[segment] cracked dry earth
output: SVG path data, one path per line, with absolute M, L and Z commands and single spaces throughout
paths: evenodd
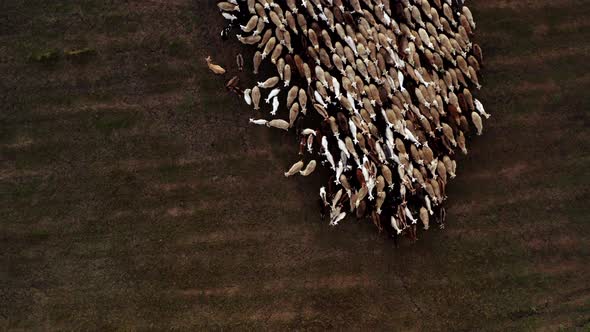
M 247 329 L 522 330 L 588 329 L 590 324 L 589 209 L 590 134 L 588 126 L 590 71 L 585 56 L 590 45 L 589 6 L 577 0 L 545 1 L 474 0 L 469 3 L 478 23 L 477 40 L 485 51 L 486 62 L 481 99 L 494 117 L 486 125 L 486 134 L 472 142 L 469 155 L 459 161 L 459 176 L 450 185 L 446 231 L 423 234 L 418 243 L 394 249 L 392 242 L 376 234 L 370 224 L 348 220 L 335 230 L 320 222 L 315 199 L 305 196 L 326 181 L 321 172 L 310 178 L 286 179 L 281 175 L 295 151 L 294 137 L 248 127 L 249 107 L 223 90 L 224 81 L 209 76 L 204 60 L 210 50 L 223 50 L 215 60 L 231 69 L 239 43 L 221 41 L 213 27 L 223 26 L 214 1 L 62 1 L 58 3 L 31 0 L 0 3 L 0 96 L 3 107 L 0 116 L 0 258 L 0 328 L 4 330 Z M 53 49 L 64 50 L 89 47 L 97 53 L 83 64 L 62 58 L 47 65 L 27 59 L 31 53 Z

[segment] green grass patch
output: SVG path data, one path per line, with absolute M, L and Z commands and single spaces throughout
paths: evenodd
M 52 49 L 46 49 L 33 51 L 28 57 L 28 61 L 38 63 L 45 65 L 53 65 L 57 63 L 60 59 L 63 53 L 59 50 L 54 48 Z
M 89 61 L 89 60 L 97 55 L 97 51 L 95 49 L 86 47 L 86 48 L 68 50 L 64 52 L 64 54 L 65 58 L 73 62 L 78 63 L 85 63 Z

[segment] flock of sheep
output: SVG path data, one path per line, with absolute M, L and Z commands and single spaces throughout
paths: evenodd
M 471 87 L 480 88 L 478 73 L 483 63 L 481 48 L 469 40 L 476 26 L 470 11 L 461 0 L 229 0 L 217 3 L 221 13 L 230 23 L 221 33 L 225 39 L 234 28 L 240 42 L 257 48 L 253 61 L 254 74 L 258 74 L 261 64 L 270 60 L 273 75 L 250 89 L 240 90 L 235 77 L 226 86 L 239 94 L 259 114 L 258 119 L 250 119 L 251 123 L 285 130 L 294 129 L 300 142 L 299 160 L 284 175 L 309 175 L 314 171 L 318 162 L 329 167 L 334 172 L 327 186 L 320 189 L 322 216 L 329 216 L 330 224 L 335 226 L 349 214 L 355 214 L 359 218 L 369 216 L 380 232 L 385 229 L 395 238 L 404 233 L 415 241 L 418 221 L 428 230 L 431 220 L 444 227 L 445 188 L 449 179 L 455 177 L 456 164 L 452 157 L 457 146 L 466 155 L 466 136 L 482 133 L 482 118 L 490 116 L 470 91 Z M 226 71 L 208 60 L 209 68 L 218 75 Z M 243 59 L 238 55 L 238 67 L 243 69 Z

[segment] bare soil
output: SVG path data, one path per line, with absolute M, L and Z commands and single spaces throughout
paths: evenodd
M 367 221 L 347 220 L 335 229 L 320 221 L 315 196 L 327 174 L 320 172 L 309 178 L 283 178 L 282 173 L 297 157 L 294 137 L 247 124 L 254 111 L 222 88 L 235 71 L 235 54 L 243 52 L 249 73 L 252 53 L 233 41 L 222 42 L 218 35 L 223 23 L 213 0 L 137 1 L 53 1 L 25 0 L 0 2 L 0 330 L 59 330 L 344 329 L 484 331 L 590 329 L 590 195 L 589 66 L 590 8 L 584 0 L 538 1 L 479 0 L 469 2 L 479 25 L 477 38 L 487 58 L 480 98 L 492 115 L 481 136 L 470 142 L 468 156 L 460 158 L 457 178 L 450 184 L 447 229 L 421 233 L 417 244 L 402 243 L 398 250 Z M 230 71 L 223 79 L 208 73 L 204 59 L 208 54 Z M 95 52 L 82 58 L 70 58 L 65 52 L 87 48 Z M 253 82 L 250 73 L 239 74 L 245 87 Z

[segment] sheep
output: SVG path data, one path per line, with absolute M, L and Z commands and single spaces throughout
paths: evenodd
M 442 130 L 444 135 L 451 143 L 453 147 L 457 147 L 457 143 L 454 136 L 452 128 L 447 124 L 446 123 L 442 123 Z
M 261 19 L 266 23 L 269 23 L 268 17 L 267 17 L 264 6 L 262 6 L 262 5 L 258 3 L 255 5 L 255 9 L 256 13 L 259 17 Z
M 465 31 L 468 36 L 472 36 L 474 35 L 473 30 L 468 20 L 465 16 L 466 15 L 460 15 L 459 17 L 459 21 L 461 28 Z
M 227 2 L 220 2 L 217 4 L 218 8 L 222 11 L 229 12 L 235 11 L 239 13 L 240 9 L 238 5 Z
M 297 22 L 299 26 L 300 29 L 305 37 L 309 36 L 308 35 L 307 21 L 304 16 L 300 13 L 298 13 L 297 16 Z
M 424 198 L 425 203 L 429 214 L 430 215 L 432 216 L 434 213 L 434 211 L 432 209 L 432 204 L 430 199 L 428 195 L 425 195 Z
M 256 51 L 253 58 L 253 72 L 254 74 L 258 74 L 258 71 L 262 61 L 262 55 L 260 51 Z
M 276 43 L 276 37 L 271 37 L 265 45 L 261 57 L 263 60 L 270 54 L 271 54 L 275 47 Z
M 283 45 L 281 44 L 276 45 L 276 46 L 271 54 L 271 63 L 276 64 L 283 50 Z
M 284 27 L 283 23 L 275 11 L 270 11 L 269 13 L 270 19 L 280 30 L 285 31 L 286 31 L 285 27 Z
M 477 99 L 474 99 L 475 109 L 484 116 L 485 116 L 487 120 L 491 115 L 486 112 L 484 108 L 482 103 Z
M 328 120 L 331 130 L 334 136 L 338 138 L 339 136 L 339 130 L 336 120 L 333 116 L 329 116 L 327 120 Z
M 252 45 L 256 44 L 260 42 L 262 38 L 258 35 L 255 35 L 244 37 L 243 36 L 238 34 L 237 36 L 236 34 L 237 39 L 243 44 L 248 45 Z
M 273 100 L 272 107 L 272 111 L 269 113 L 274 116 L 278 110 L 278 108 L 280 104 L 278 98 L 279 97 L 274 97 Z
M 473 30 L 476 29 L 476 23 L 474 22 L 472 14 L 470 10 L 467 6 L 463 6 L 462 9 L 462 13 L 467 19 L 470 25 Z
M 437 172 L 438 178 L 440 178 L 446 185 L 447 181 L 447 171 L 444 163 L 438 162 L 437 165 Z
M 287 97 L 287 101 L 286 105 L 287 107 L 291 107 L 294 102 L 297 98 L 299 89 L 298 86 L 293 86 L 288 92 Z
M 260 49 L 264 47 L 267 44 L 271 37 L 273 37 L 273 33 L 271 29 L 267 29 L 263 36 L 261 38 L 260 35 L 253 35 L 259 37 L 257 40 L 259 41 L 252 44 L 258 43 L 258 49 Z
M 429 228 L 429 214 L 428 210 L 424 207 L 421 207 L 419 213 L 419 217 L 424 226 L 424 230 L 428 230 Z
M 263 119 L 256 119 L 250 118 L 249 121 L 249 123 L 252 123 L 258 125 L 262 125 L 266 126 L 268 122 L 267 120 Z
M 283 80 L 284 78 L 284 87 L 288 87 L 290 84 L 292 72 L 291 70 L 291 66 L 288 64 L 286 64 L 284 70 L 284 75 Z
M 454 169 L 453 162 L 455 162 L 451 160 L 449 156 L 445 155 L 442 160 L 445 166 L 445 168 L 450 176 L 451 179 L 455 178 L 456 175 Z
M 273 76 L 275 77 L 272 77 L 263 82 L 258 82 L 257 85 L 260 88 L 267 89 L 271 89 L 275 87 L 278 83 L 280 80 L 281 79 L 277 76 Z
M 475 111 L 471 113 L 471 118 L 473 123 L 477 130 L 477 135 L 481 135 L 483 132 L 483 126 L 481 116 L 476 112 Z
M 325 187 L 321 187 L 319 191 L 319 195 L 322 202 L 324 206 L 328 206 L 329 205 L 327 201 L 327 193 Z
M 264 30 L 266 26 L 266 24 L 264 20 L 262 19 L 258 19 L 256 28 L 255 29 L 252 34 L 254 36 L 261 35 Z
M 268 105 L 272 99 L 279 94 L 281 90 L 278 88 L 272 89 L 265 101 Z
M 457 137 L 457 142 L 459 147 L 463 153 L 463 154 L 467 155 L 468 153 L 468 151 L 466 147 L 465 137 L 462 131 L 459 131 L 459 133 Z
M 227 81 L 225 86 L 228 90 L 232 91 L 236 92 L 235 91 L 239 90 L 239 88 L 237 88 L 238 82 L 239 84 L 239 80 L 238 76 L 235 76 L 231 78 L 231 79 Z
M 397 233 L 398 235 L 402 233 L 403 230 L 402 229 L 399 222 L 398 222 L 394 216 L 395 215 L 391 215 L 390 219 L 390 223 L 393 228 Z
M 342 212 L 340 213 L 330 221 L 329 225 L 331 226 L 335 226 L 347 216 L 346 212 Z
M 294 52 L 293 46 L 292 43 L 291 34 L 287 31 L 285 31 L 283 36 L 283 40 L 282 43 L 287 49 L 289 54 L 293 54 Z
M 242 72 L 244 67 L 244 60 L 242 54 L 238 54 L 236 57 L 236 63 L 239 71 Z
M 473 97 L 469 89 L 465 88 L 463 91 L 463 95 L 465 99 L 465 101 L 468 107 L 468 110 L 471 111 L 475 110 L 475 105 L 473 99 Z
M 313 173 L 316 167 L 316 162 L 315 160 L 311 160 L 308 164 L 305 169 L 301 170 L 300 173 L 303 176 L 307 176 Z
M 327 119 L 329 117 L 328 113 L 322 105 L 315 103 L 314 102 L 313 106 L 316 111 L 321 115 L 323 119 Z M 303 111 L 302 112 L 303 114 Z
M 455 177 L 456 163 L 449 157 L 457 145 L 466 154 L 465 137 L 469 132 L 468 114 L 481 135 L 481 116 L 489 117 L 478 100 L 472 97 L 469 87 L 474 85 L 479 89 L 478 72 L 481 67 L 481 48 L 468 40 L 474 28 L 470 12 L 453 1 L 401 0 L 393 11 L 388 0 L 353 0 L 345 6 L 341 0 L 305 0 L 301 1 L 245 0 L 249 15 L 235 15 L 230 11 L 222 13 L 227 20 L 239 22 L 241 32 L 250 36 L 237 35 L 239 41 L 257 48 L 253 61 L 255 75 L 266 57 L 276 66 L 277 74 L 242 92 L 235 88 L 256 111 L 260 109 L 261 89 L 269 89 L 264 103 L 272 103 L 272 116 L 280 110 L 280 89 L 289 87 L 285 104 L 289 113 L 288 119 L 258 120 L 250 119 L 251 123 L 287 130 L 296 126 L 302 159 L 306 144 L 309 154 L 317 142 L 322 165 L 327 163 L 335 174 L 334 182 L 342 188 L 331 201 L 330 224 L 336 225 L 348 212 L 342 212 L 342 194 L 350 201 L 350 214 L 355 210 L 359 218 L 370 212 L 376 227 L 381 227 L 380 215 L 390 211 L 389 193 L 401 198 L 402 204 L 394 203 L 391 223 L 396 232 L 401 234 L 410 222 L 409 233 L 414 240 L 417 219 L 428 229 L 430 216 L 434 215 L 432 204 L 438 205 L 443 203 L 447 177 Z M 305 117 L 309 101 L 323 120 L 320 128 L 305 128 L 302 124 L 313 123 L 315 117 Z M 316 160 L 311 160 L 305 169 L 303 161 L 295 164 L 298 169 L 290 175 L 309 175 L 316 169 Z M 226 9 L 235 10 L 239 0 L 226 0 Z M 357 173 L 357 181 L 349 182 L 347 174 Z M 321 196 L 324 207 L 328 205 L 326 190 Z M 296 86 L 291 85 L 292 68 L 295 72 Z M 390 167 L 395 167 L 397 174 L 394 179 Z M 292 34 L 298 35 L 295 43 L 291 43 Z M 232 91 L 238 80 L 231 79 Z M 244 68 L 237 56 L 238 69 Z M 425 193 L 419 201 L 415 199 L 421 192 Z M 431 144 L 442 138 L 442 144 Z M 400 16 L 404 23 L 394 20 Z
M 301 160 L 292 165 L 288 171 L 284 173 L 285 178 L 286 177 L 289 177 L 296 174 L 300 172 L 304 165 L 304 162 Z
M 305 116 L 307 109 L 307 94 L 304 89 L 299 89 L 298 96 L 298 100 L 299 104 L 301 107 L 301 111 Z
M 260 90 L 258 86 L 254 86 L 252 89 L 251 93 L 251 97 L 254 108 L 254 110 L 258 110 L 260 109 L 259 105 L 261 97 L 261 95 Z
M 484 65 L 483 58 L 483 54 L 481 48 L 477 43 L 473 44 L 472 49 L 474 55 L 480 66 L 482 66 Z
M 247 0 L 247 4 L 248 10 L 250 14 L 254 14 L 256 13 L 255 8 L 256 0 Z
M 376 197 L 377 195 L 375 207 L 376 207 L 376 213 L 380 215 L 382 211 L 381 208 L 384 202 L 386 197 L 386 193 L 383 191 L 378 191 Z
M 240 25 L 241 32 L 242 31 L 246 33 L 250 33 L 251 32 L 257 27 L 259 19 L 258 16 L 254 15 L 249 20 L 245 25 Z
M 327 141 L 326 137 L 324 135 L 322 138 L 322 146 L 324 151 L 323 153 L 326 158 L 326 159 L 330 165 L 331 169 L 335 171 L 336 169 L 336 165 L 333 157 L 328 148 Z
M 475 70 L 472 66 L 469 66 L 468 69 L 469 75 L 470 73 L 469 77 L 474 84 L 475 84 L 477 89 L 480 90 L 482 87 L 479 82 L 478 76 L 476 71 Z
M 299 114 L 300 110 L 299 105 L 298 103 L 293 103 L 289 111 L 289 127 L 292 127 Z
M 307 138 L 307 147 L 308 151 L 310 154 L 313 153 L 313 149 L 314 135 L 309 135 Z
M 306 79 L 308 85 L 310 85 L 312 81 L 311 71 L 309 66 L 307 63 L 303 63 L 303 75 Z
M 274 119 L 269 121 L 267 121 L 269 122 L 265 125 L 270 128 L 271 127 L 279 129 L 284 129 L 282 130 L 288 131 L 289 127 L 289 123 L 287 121 L 280 119 Z
M 285 18 L 287 22 L 287 25 L 292 32 L 296 35 L 300 34 L 299 33 L 297 26 L 297 23 L 295 17 L 290 11 L 287 11 L 285 14 Z
M 243 96 L 244 100 L 248 106 L 252 105 L 252 101 L 251 94 L 252 90 L 250 89 L 246 89 L 245 91 L 244 89 Z
M 222 67 L 212 62 L 211 56 L 208 56 L 206 59 L 207 64 L 209 69 L 215 74 L 217 75 L 221 75 L 225 74 L 226 70 Z

